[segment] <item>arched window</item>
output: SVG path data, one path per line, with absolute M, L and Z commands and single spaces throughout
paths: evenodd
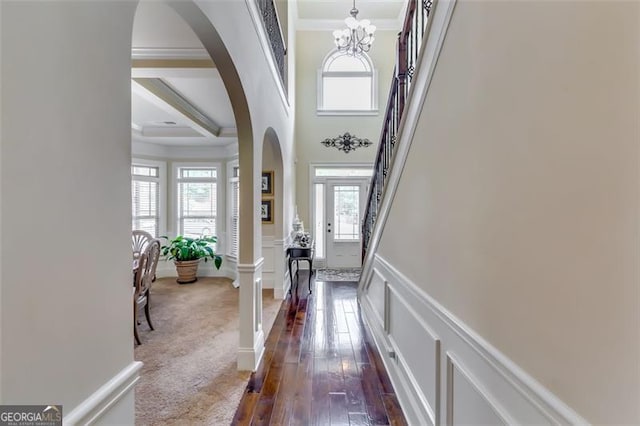
M 335 50 L 326 57 L 318 74 L 318 114 L 350 114 L 377 113 L 376 73 L 369 57 L 365 54 L 350 56 L 346 52 Z

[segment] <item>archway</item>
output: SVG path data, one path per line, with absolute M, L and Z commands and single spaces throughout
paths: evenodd
M 255 158 L 252 125 L 248 103 L 237 69 L 226 46 L 211 17 L 212 9 L 208 8 L 206 12 L 192 1 L 162 1 L 170 8 L 188 25 L 210 57 L 221 79 L 228 96 L 235 121 L 235 125 L 238 148 L 238 161 L 241 172 L 239 177 L 240 183 L 239 203 L 241 207 L 238 222 L 240 241 L 237 260 L 238 280 L 240 284 L 238 369 L 251 370 L 255 369 L 262 354 L 264 346 L 264 335 L 261 327 L 260 272 L 260 267 L 255 260 L 261 248 L 255 244 L 258 215 L 255 183 L 258 177 Z M 220 4 L 220 8 L 224 8 L 225 4 Z
M 263 139 L 262 160 L 263 177 L 271 181 L 271 187 L 263 191 L 262 201 L 268 217 L 262 220 L 262 246 L 265 263 L 263 271 L 264 288 L 273 288 L 273 296 L 278 299 L 284 299 L 288 289 L 289 281 L 285 275 L 285 252 L 287 232 L 284 226 L 284 192 L 283 161 L 279 138 L 273 128 L 269 127 L 266 131 Z
M 231 102 L 235 118 L 237 131 L 240 174 L 240 205 L 249 207 L 241 208 L 239 220 L 240 239 L 238 270 L 240 286 L 240 331 L 238 357 L 238 369 L 243 370 L 255 370 L 264 350 L 264 335 L 262 329 L 261 294 L 260 281 L 255 277 L 260 275 L 260 265 L 255 265 L 255 249 L 254 225 L 258 218 L 254 195 L 254 160 L 252 124 L 248 104 L 238 72 L 222 39 L 210 20 L 193 1 L 169 1 L 168 3 L 192 28 L 218 68 Z

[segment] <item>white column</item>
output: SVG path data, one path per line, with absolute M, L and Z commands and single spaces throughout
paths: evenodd
M 284 299 L 290 287 L 290 282 L 288 277 L 286 274 L 287 270 L 285 240 L 274 240 L 274 299 Z
M 260 362 L 264 352 L 264 333 L 262 327 L 262 268 L 264 260 L 261 256 L 254 264 L 238 264 L 238 278 L 240 285 L 239 310 L 241 314 L 239 319 L 240 325 L 239 333 L 240 337 L 237 362 L 238 370 L 244 370 L 255 371 Z

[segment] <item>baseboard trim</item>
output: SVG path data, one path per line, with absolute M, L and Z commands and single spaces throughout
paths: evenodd
M 115 405 L 128 394 L 133 391 L 135 385 L 139 379 L 139 373 L 142 366 L 142 362 L 135 361 L 130 364 L 81 403 L 68 414 L 64 416 L 64 424 L 69 426 L 76 425 L 92 425 L 102 417 Z
M 256 335 L 255 343 L 253 348 L 244 348 L 240 347 L 238 350 L 237 366 L 239 371 L 256 371 L 263 357 L 265 349 L 264 345 L 265 341 L 262 328 Z
M 372 318 L 375 318 L 374 310 L 368 298 L 360 299 L 360 304 L 362 308 L 364 322 L 371 332 L 376 346 L 380 354 L 399 401 L 408 424 L 423 425 L 428 425 L 433 426 L 440 423 L 435 423 L 435 412 L 432 416 L 429 405 L 421 402 L 416 398 L 417 392 L 415 387 L 401 374 L 398 366 L 389 355 L 391 345 L 386 335 L 379 324 L 372 323 Z
M 291 282 L 289 276 L 288 269 L 285 273 L 285 275 L 282 287 L 275 287 L 274 290 L 274 298 L 280 300 L 285 299 L 288 293 L 291 286 Z

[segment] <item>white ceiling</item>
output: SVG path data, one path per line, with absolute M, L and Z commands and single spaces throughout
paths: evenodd
M 167 5 L 157 2 L 143 2 L 139 4 L 135 18 L 132 41 L 132 56 L 134 60 L 132 71 L 132 140 L 164 145 L 177 146 L 224 146 L 237 142 L 234 115 L 226 90 L 218 72 L 196 35 L 186 23 Z M 142 85 L 140 79 L 152 80 L 165 85 L 173 95 L 173 102 L 168 100 L 159 93 Z M 205 117 L 212 126 L 205 126 L 183 110 L 185 104 L 192 108 L 195 115 Z M 211 62 L 206 68 L 196 63 L 204 61 Z M 192 61 L 197 65 L 191 66 L 184 61 Z M 210 127 L 219 128 L 219 132 L 212 131 Z
M 342 27 L 344 19 L 348 17 L 353 4 L 353 0 L 296 0 L 297 10 L 296 28 L 308 30 L 333 30 Z M 355 6 L 359 10 L 358 19 L 369 19 L 379 30 L 401 30 L 407 0 L 356 0 Z
M 220 76 L 198 38 L 187 24 L 168 5 L 152 1 L 141 1 L 137 9 L 133 32 L 132 55 L 134 62 L 132 70 L 132 140 L 161 145 L 176 146 L 227 146 L 237 142 L 234 116 L 228 96 Z M 296 0 L 297 15 L 295 24 L 297 29 L 330 31 L 341 27 L 353 4 L 353 0 Z M 358 18 L 371 20 L 381 30 L 400 30 L 406 0 L 356 0 L 356 6 L 360 11 Z M 158 85 L 163 89 L 159 91 L 153 88 Z M 196 67 L 189 64 L 200 62 Z M 202 62 L 209 62 L 205 67 Z

